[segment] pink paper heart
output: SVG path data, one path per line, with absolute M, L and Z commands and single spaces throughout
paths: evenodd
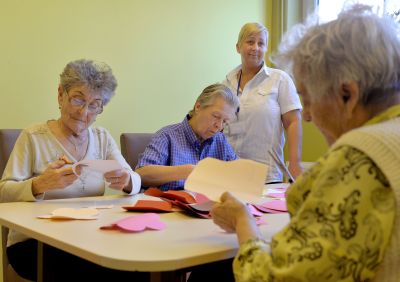
M 124 231 L 133 232 L 137 232 L 145 230 L 145 229 L 160 230 L 164 229 L 167 225 L 161 221 L 159 215 L 154 213 L 147 213 L 140 215 L 127 217 L 115 223 L 115 225 Z
M 273 210 L 286 212 L 287 210 L 287 208 L 286 201 L 276 200 L 272 201 L 271 201 L 263 203 L 261 206 L 267 208 L 267 209 L 271 209 Z

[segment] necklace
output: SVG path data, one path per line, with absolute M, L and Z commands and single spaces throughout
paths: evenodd
M 81 141 L 74 142 L 74 141 L 70 139 L 70 137 L 66 134 L 65 133 L 63 129 L 64 126 L 62 124 L 60 120 L 58 120 L 57 123 L 60 131 L 62 135 L 68 142 L 68 143 L 72 145 L 74 149 L 76 155 L 80 157 L 76 159 L 80 159 L 82 152 L 82 147 L 86 152 L 86 148 L 84 148 L 84 145 L 88 140 L 87 134 L 85 138 Z

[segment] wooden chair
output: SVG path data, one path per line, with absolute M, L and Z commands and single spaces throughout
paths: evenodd
M 22 129 L 0 129 L 0 175 L 2 175 L 11 153 L 13 149 L 15 143 Z M 7 239 L 9 230 L 7 227 L 1 226 L 2 240 L 2 255 L 3 277 L 3 282 L 23 282 L 28 281 L 17 274 L 9 263 L 6 252 L 7 243 Z
M 122 133 L 120 137 L 121 152 L 124 157 L 133 170 L 134 170 L 138 162 L 139 156 L 145 149 L 150 142 L 154 134 L 155 133 Z

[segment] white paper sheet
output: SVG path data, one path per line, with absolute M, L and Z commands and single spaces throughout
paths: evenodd
M 81 166 L 85 169 L 89 169 L 101 172 L 103 174 L 110 171 L 121 169 L 123 168 L 119 162 L 115 160 L 83 160 L 81 161 L 73 164 L 72 168 L 74 173 L 78 176 L 80 175 L 77 171 L 77 166 Z
M 267 170 L 267 166 L 264 164 L 256 162 L 251 160 L 243 159 L 228 162 L 219 160 L 212 158 L 207 158 L 200 161 L 185 182 L 185 189 L 196 192 L 203 193 L 212 200 L 218 201 L 223 192 L 228 191 L 235 195 L 239 199 L 246 202 L 258 202 L 262 196 Z

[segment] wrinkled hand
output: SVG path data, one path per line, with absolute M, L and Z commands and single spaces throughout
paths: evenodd
M 57 160 L 49 165 L 44 172 L 40 175 L 32 179 L 32 189 L 33 195 L 41 194 L 49 190 L 62 189 L 72 184 L 77 178 L 77 177 L 73 172 L 71 167 L 64 167 L 67 161 L 63 160 Z
M 223 229 L 228 232 L 236 232 L 237 226 L 238 221 L 243 217 L 248 218 L 249 216 L 249 212 L 245 204 L 237 199 L 229 192 L 224 192 L 220 198 L 221 202 L 216 204 L 215 204 L 211 211 L 211 215 L 213 220 L 215 224 L 219 226 Z
M 104 176 L 105 180 L 109 183 L 109 187 L 117 190 L 121 190 L 125 188 L 129 185 L 131 178 L 129 171 L 126 169 L 118 169 L 120 170 L 116 170 L 105 173 Z

